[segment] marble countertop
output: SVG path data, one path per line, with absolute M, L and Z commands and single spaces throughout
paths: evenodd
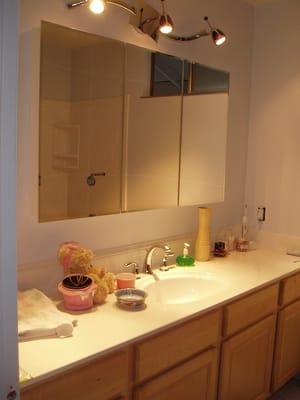
M 141 311 L 132 312 L 119 309 L 116 304 L 114 295 L 109 295 L 106 303 L 88 312 L 75 315 L 79 325 L 74 328 L 73 337 L 62 339 L 58 338 L 44 339 L 19 343 L 19 355 L 20 367 L 33 377 L 22 386 L 30 385 L 104 354 L 114 351 L 120 347 L 134 342 L 166 328 L 227 303 L 245 294 L 279 280 L 300 270 L 300 264 L 294 262 L 300 258 L 286 255 L 284 250 L 259 250 L 243 253 L 234 252 L 225 258 L 215 258 L 207 262 L 198 263 L 189 269 L 194 274 L 213 277 L 217 285 L 221 285 L 219 289 L 194 302 L 185 304 L 163 304 L 153 301 L 147 301 L 147 308 Z

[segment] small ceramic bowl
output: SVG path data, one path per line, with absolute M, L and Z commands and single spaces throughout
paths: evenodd
M 71 288 L 65 286 L 64 283 L 66 277 L 63 281 L 58 284 L 58 291 L 63 294 L 64 300 L 64 304 L 67 309 L 73 311 L 79 311 L 91 309 L 93 305 L 93 300 L 94 296 L 97 286 L 92 280 L 88 286 L 83 287 Z
M 136 275 L 132 273 L 129 273 L 123 272 L 116 275 L 117 283 L 117 288 L 120 289 L 130 288 L 134 288 L 135 286 Z
M 137 309 L 141 308 L 146 305 L 145 304 L 145 300 L 148 294 L 144 291 L 139 289 L 126 288 L 128 289 L 123 289 L 117 290 L 115 293 L 115 297 L 116 295 L 118 305 L 127 309 Z

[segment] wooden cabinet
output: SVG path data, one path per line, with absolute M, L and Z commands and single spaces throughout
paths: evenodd
M 219 400 L 259 400 L 267 398 L 270 393 L 270 384 L 272 364 L 275 329 L 275 317 L 271 316 L 224 342 L 222 352 L 221 372 L 219 392 Z
M 275 391 L 300 370 L 300 273 L 281 281 L 281 291 L 279 297 L 279 283 L 273 284 L 208 313 L 184 322 L 136 343 L 131 350 L 126 348 L 74 369 L 22 391 L 20 400 L 183 400 L 215 400 L 218 392 L 218 400 L 265 400 L 271 393 L 271 388 Z M 277 332 L 275 342 L 276 320 L 278 314 Z
M 277 390 L 282 386 L 294 375 L 300 371 L 300 301 L 297 302 L 283 309 L 279 314 L 276 345 L 274 369 L 273 389 Z
M 292 276 L 283 280 L 282 285 L 281 300 L 280 302 L 283 306 L 288 304 L 300 298 L 300 274 L 296 274 Z
M 251 294 L 226 306 L 225 307 L 225 324 L 224 335 L 227 336 L 231 335 L 251 325 L 276 311 L 278 304 L 279 285 L 275 284 Z
M 53 379 L 36 386 L 25 391 L 21 395 L 21 400 L 64 400 L 68 399 L 77 400 L 94 400 L 127 399 L 128 392 L 129 370 L 129 362 L 128 351 L 127 349 L 92 362 L 84 366 L 58 376 Z
M 210 350 L 177 367 L 153 380 L 136 389 L 134 397 L 134 400 L 181 400 L 185 399 L 192 400 L 214 400 L 215 398 L 217 371 L 217 350 Z
M 135 381 L 140 382 L 165 370 L 194 355 L 216 343 L 220 337 L 221 333 L 221 310 L 217 310 L 206 315 L 186 322 L 163 333 L 159 334 L 136 345 L 136 368 Z

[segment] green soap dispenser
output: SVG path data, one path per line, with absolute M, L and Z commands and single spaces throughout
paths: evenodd
M 193 257 L 189 255 L 189 250 L 190 244 L 186 243 L 184 243 L 183 255 L 181 255 L 177 256 L 176 260 L 176 264 L 179 266 L 194 266 L 194 263 L 195 261 Z

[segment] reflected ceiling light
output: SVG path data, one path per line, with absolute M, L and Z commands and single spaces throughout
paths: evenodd
M 104 12 L 106 5 L 109 4 L 116 6 L 125 10 L 134 15 L 136 15 L 136 13 L 135 8 L 129 5 L 125 2 L 121 0 L 78 0 L 67 4 L 68 9 L 73 9 L 79 7 L 77 6 L 82 6 L 87 5 L 92 12 L 96 14 L 100 14 Z
M 102 14 L 105 9 L 105 4 L 103 0 L 91 0 L 93 1 L 89 1 L 89 8 L 93 13 L 98 14 Z

